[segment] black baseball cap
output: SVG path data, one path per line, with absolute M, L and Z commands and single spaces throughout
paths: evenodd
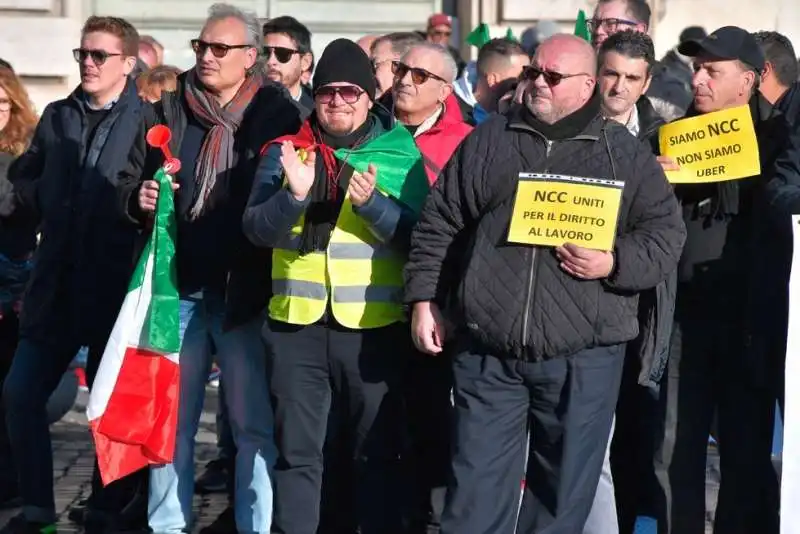
M 689 40 L 680 44 L 677 51 L 685 56 L 694 57 L 704 52 L 722 60 L 738 60 L 752 67 L 759 73 L 763 71 L 765 63 L 765 57 L 760 47 L 753 36 L 747 30 L 733 26 L 726 26 L 716 30 L 704 38 Z

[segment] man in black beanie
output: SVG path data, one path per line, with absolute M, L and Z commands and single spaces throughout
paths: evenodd
M 273 481 L 275 490 L 273 533 L 296 534 L 334 533 L 395 534 L 401 533 L 402 476 L 400 462 L 404 431 L 402 393 L 403 377 L 413 345 L 402 305 L 402 274 L 414 213 L 375 188 L 376 177 L 381 170 L 372 165 L 362 174 L 333 156 L 336 149 L 355 149 L 385 132 L 389 125 L 373 112 L 375 85 L 370 62 L 364 51 L 352 41 L 340 38 L 327 45 L 313 77 L 315 109 L 296 135 L 282 137 L 265 146 L 243 221 L 244 232 L 255 246 L 272 249 L 272 295 L 268 309 L 269 317 L 262 332 L 270 349 L 268 375 L 273 401 L 278 454 Z M 324 443 L 325 488 L 322 492 Z

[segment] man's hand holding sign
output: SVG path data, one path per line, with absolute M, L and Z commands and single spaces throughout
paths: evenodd
M 662 127 L 659 131 L 659 142 L 662 155 L 659 159 L 671 183 L 698 183 L 717 182 L 744 178 L 760 174 L 758 146 L 749 105 L 745 105 L 676 121 Z
M 562 268 L 574 277 L 585 279 L 598 279 L 607 277 L 613 271 L 613 247 L 624 182 L 602 179 L 531 173 L 521 173 L 509 231 L 509 241 L 533 245 L 554 247 Z
M 570 243 L 568 243 L 555 249 L 556 254 L 560 261 L 560 267 L 573 276 L 587 280 L 602 279 L 608 277 L 613 270 L 614 264 L 614 258 L 612 253 L 607 251 L 602 251 L 584 248 Z

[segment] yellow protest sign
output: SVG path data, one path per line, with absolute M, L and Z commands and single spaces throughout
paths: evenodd
M 744 105 L 738 107 L 680 120 L 662 126 L 659 131 L 660 154 L 672 157 L 681 168 L 679 171 L 666 171 L 667 178 L 672 183 L 703 183 L 724 181 L 744 178 L 760 174 L 759 152 L 755 131 L 749 106 Z
M 613 248 L 624 182 L 615 180 L 534 173 L 520 173 L 508 236 L 508 241 L 525 244 L 544 246 L 559 246 L 570 243 L 587 248 L 609 251 Z

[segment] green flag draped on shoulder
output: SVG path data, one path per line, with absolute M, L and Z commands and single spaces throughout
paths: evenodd
M 394 128 L 356 149 L 337 149 L 334 154 L 337 158 L 351 166 L 360 173 L 365 173 L 370 163 L 377 167 L 376 185 L 379 190 L 396 199 L 418 213 L 429 191 L 429 185 L 421 155 L 413 137 L 403 125 L 397 124 Z

